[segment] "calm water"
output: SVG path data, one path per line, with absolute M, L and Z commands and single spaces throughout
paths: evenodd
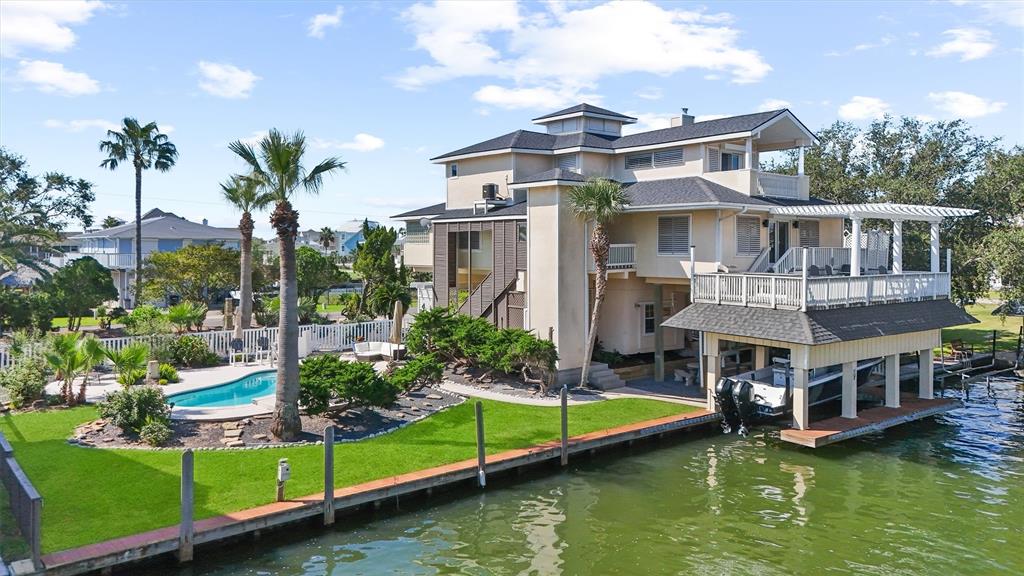
M 1019 574 L 1024 572 L 1024 393 L 1020 384 L 1002 380 L 989 391 L 983 383 L 974 387 L 965 409 L 893 431 L 814 451 L 782 445 L 775 430 L 761 429 L 748 439 L 710 435 L 633 453 L 579 462 L 569 472 L 538 476 L 518 484 L 504 483 L 483 493 L 468 489 L 469 496 L 420 506 L 402 515 L 380 514 L 371 521 L 341 519 L 338 529 L 261 540 L 209 557 L 182 574 L 201 575 L 498 574 L 758 574 Z
M 220 407 L 244 405 L 250 404 L 253 399 L 274 394 L 276 383 L 276 371 L 263 371 L 248 375 L 232 382 L 194 391 L 175 394 L 168 396 L 167 400 L 180 407 Z

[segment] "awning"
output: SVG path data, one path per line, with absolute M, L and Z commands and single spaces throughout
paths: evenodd
M 863 204 L 835 204 L 813 205 L 783 206 L 773 208 L 769 211 L 775 215 L 785 216 L 816 217 L 868 218 L 894 220 L 907 220 L 938 221 L 944 218 L 964 217 L 974 215 L 977 210 L 937 206 L 879 203 L 865 203 Z

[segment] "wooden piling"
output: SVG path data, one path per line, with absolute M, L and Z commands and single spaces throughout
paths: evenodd
M 194 525 L 193 521 L 194 499 L 194 455 L 192 449 L 185 449 L 182 454 L 181 462 L 180 511 L 180 523 L 178 553 L 178 559 L 180 563 L 190 562 L 193 558 Z
M 481 488 L 486 486 L 485 454 L 484 425 L 482 403 L 478 400 L 475 405 L 476 427 L 477 449 L 477 472 L 478 484 Z
M 325 526 L 332 525 L 335 521 L 334 492 L 334 454 L 333 450 L 335 441 L 335 430 L 333 424 L 324 428 L 324 490 L 323 513 L 323 521 Z
M 561 421 L 561 453 L 560 458 L 562 467 L 568 465 L 568 427 L 567 398 L 568 394 L 567 390 L 567 386 L 563 386 L 560 393 Z

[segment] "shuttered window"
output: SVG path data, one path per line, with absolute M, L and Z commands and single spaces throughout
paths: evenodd
M 708 166 L 707 169 L 708 172 L 715 172 L 720 170 L 720 157 L 719 148 L 716 146 L 707 146 L 706 149 Z
M 799 222 L 799 241 L 801 247 L 818 247 L 820 239 L 819 226 L 819 222 L 815 220 L 803 220 Z
M 654 168 L 678 165 L 683 163 L 683 148 L 673 148 L 673 149 L 654 151 L 653 158 L 653 164 Z
M 578 154 L 570 154 L 560 155 L 556 157 L 557 164 L 557 168 L 573 171 L 578 171 Z
M 628 170 L 643 169 L 652 167 L 652 153 L 643 153 L 637 154 L 627 155 L 625 161 L 625 168 Z
M 755 256 L 759 254 L 761 250 L 760 230 L 761 226 L 759 217 L 753 216 L 736 216 L 736 235 L 737 255 L 744 256 Z
M 664 255 L 688 255 L 690 243 L 690 216 L 673 216 L 671 217 L 658 217 L 658 253 Z

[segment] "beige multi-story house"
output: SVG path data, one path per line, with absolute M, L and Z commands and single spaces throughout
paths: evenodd
M 448 176 L 446 202 L 393 216 L 407 223 L 404 262 L 413 269 L 433 270 L 435 304 L 491 319 L 498 326 L 521 326 L 556 342 L 561 376 L 569 380 L 582 364 L 592 301 L 594 266 L 587 246 L 588 224 L 575 217 L 567 202 L 567 191 L 590 177 L 605 177 L 621 183 L 629 199 L 624 212 L 610 227 L 609 284 L 598 336 L 603 348 L 625 354 L 654 353 L 658 378 L 663 377 L 666 351 L 693 358 L 703 375 L 707 358 L 728 354 L 737 340 L 712 351 L 704 349 L 702 333 L 716 328 L 682 321 L 679 312 L 701 302 L 733 314 L 742 308 L 800 313 L 865 303 L 876 304 L 919 300 L 923 294 L 948 302 L 949 276 L 941 268 L 937 226 L 943 217 L 968 215 L 971 211 L 895 205 L 837 205 L 812 197 L 813 184 L 803 172 L 803 149 L 815 143 L 815 136 L 790 110 L 777 110 L 697 122 L 685 109 L 668 128 L 623 135 L 622 129 L 637 119 L 593 105 L 582 104 L 533 119 L 537 131 L 519 130 L 432 158 Z M 931 269 L 920 274 L 902 270 L 902 221 L 926 220 L 932 223 Z M 798 174 L 786 175 L 760 170 L 762 153 L 797 149 Z M 757 334 L 736 335 L 750 351 L 748 364 L 764 364 L 769 345 L 745 342 Z M 893 221 L 890 231 L 862 234 L 861 221 L 869 218 Z M 671 317 L 677 327 L 662 326 Z

